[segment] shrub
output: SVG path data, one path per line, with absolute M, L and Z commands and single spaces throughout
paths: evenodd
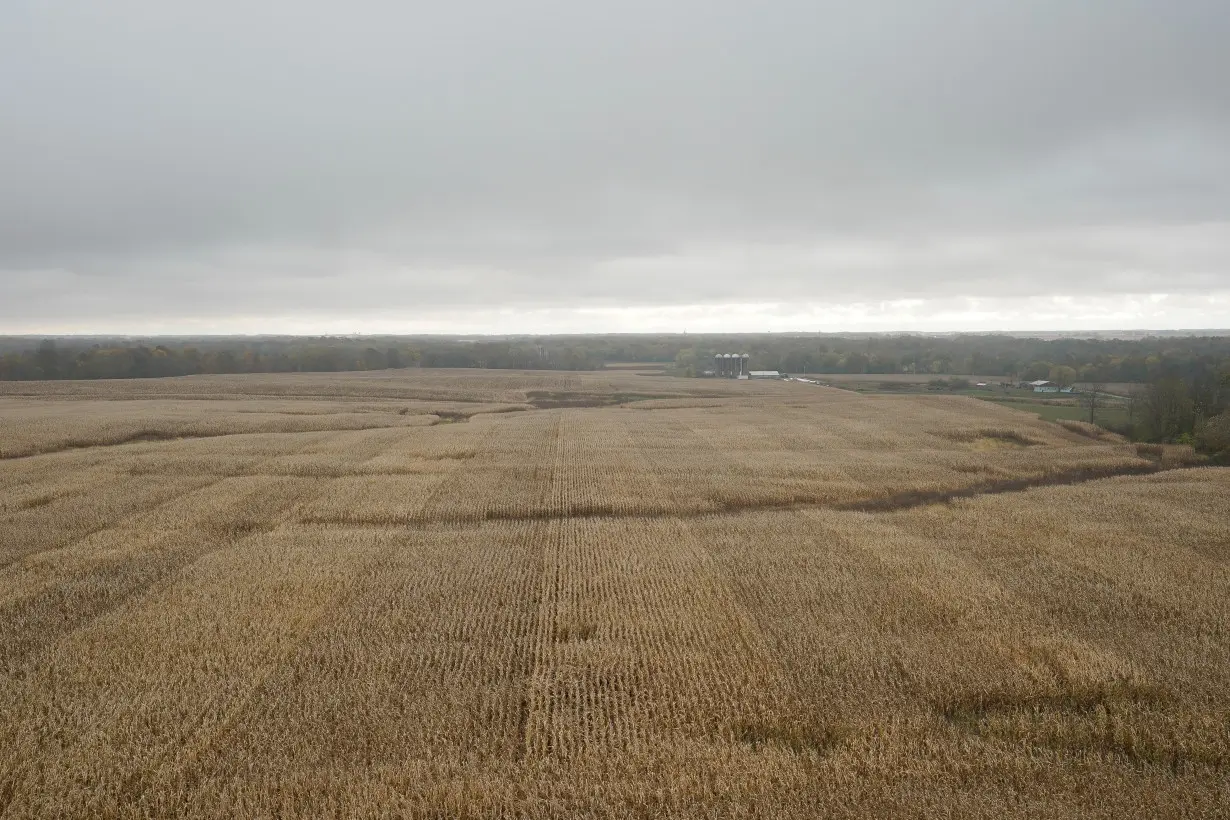
M 1200 449 L 1214 454 L 1230 452 L 1230 413 L 1222 413 L 1207 420 L 1201 425 L 1196 436 L 1196 445 Z

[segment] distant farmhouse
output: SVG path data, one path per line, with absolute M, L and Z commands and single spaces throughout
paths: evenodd
M 1036 381 L 1025 382 L 1020 385 L 1021 388 L 1030 389 L 1037 393 L 1072 393 L 1076 391 L 1073 386 L 1062 387 L 1057 383 L 1046 380 L 1034 380 Z

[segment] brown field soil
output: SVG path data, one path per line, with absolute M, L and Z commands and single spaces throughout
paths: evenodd
M 1194 468 L 1180 449 L 1144 450 L 1098 431 L 1052 424 L 1007 406 L 947 395 L 867 395 L 797 383 L 686 379 L 615 372 L 398 371 L 381 373 L 0 384 L 0 817 L 1219 817 L 1230 804 L 1230 468 Z

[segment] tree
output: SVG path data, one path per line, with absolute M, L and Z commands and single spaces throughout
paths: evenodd
M 1034 361 L 1024 370 L 1023 377 L 1026 380 L 1034 380 L 1045 379 L 1049 377 L 1052 367 L 1049 362 L 1041 361 Z
M 1100 394 L 1106 390 L 1105 385 L 1099 382 L 1094 382 L 1087 385 L 1087 391 L 1082 401 L 1089 407 L 1089 424 L 1096 424 L 1096 410 L 1099 405 Z
M 680 349 L 675 357 L 675 365 L 677 372 L 681 375 L 691 377 L 697 375 L 697 354 L 695 348 L 691 347 Z
M 866 373 L 869 361 L 869 357 L 865 354 L 860 352 L 853 352 L 846 355 L 842 364 L 843 372 L 850 374 L 859 374 Z
M 993 370 L 997 370 L 995 360 L 990 354 L 976 350 L 970 357 L 968 365 L 968 370 L 971 375 L 976 375 L 991 374 Z
M 1186 384 L 1178 376 L 1166 376 L 1150 384 L 1142 398 L 1138 423 L 1140 438 L 1155 441 L 1173 441 L 1184 435 L 1192 432 L 1195 419 L 1194 406 Z
M 1196 436 L 1197 445 L 1203 450 L 1209 451 L 1215 455 L 1230 455 L 1230 411 L 1212 417 L 1203 422 Z
M 368 347 L 363 351 L 361 364 L 364 370 L 373 370 L 384 369 L 387 365 L 387 354 L 381 352 L 373 347 Z
M 1074 382 L 1077 376 L 1075 369 L 1070 366 L 1064 365 L 1058 365 L 1051 367 L 1049 375 L 1049 380 L 1058 384 L 1061 388 L 1071 386 Z
M 41 373 L 41 379 L 60 379 L 59 357 L 54 340 L 46 339 L 40 343 L 34 360 Z

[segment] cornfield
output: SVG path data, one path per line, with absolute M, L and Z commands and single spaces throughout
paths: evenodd
M 1192 466 L 1184 450 L 1140 451 L 1116 437 L 1061 427 L 1004 407 L 953 396 L 866 396 L 798 383 L 684 380 L 624 373 L 400 372 L 0 385 L 0 817 L 755 817 L 1214 817 L 1230 808 L 1230 469 Z

